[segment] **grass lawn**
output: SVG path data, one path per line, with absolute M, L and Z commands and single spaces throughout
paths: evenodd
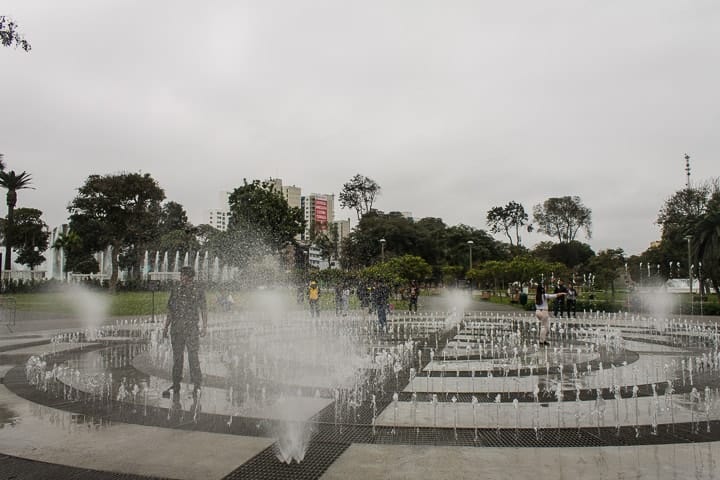
M 91 302 L 97 302 L 98 307 L 92 310 L 99 310 L 101 305 L 105 305 L 109 316 L 131 316 L 150 315 L 153 311 L 153 292 L 120 292 L 112 296 L 104 291 L 80 291 L 76 293 L 21 293 L 2 296 L 15 299 L 17 311 L 29 311 L 70 315 L 81 315 Z M 166 313 L 169 292 L 162 291 L 154 293 L 154 307 L 156 315 Z M 321 297 L 321 309 L 335 311 L 334 292 L 322 292 Z M 232 292 L 236 310 L 243 310 L 248 300 L 249 292 Z M 209 290 L 206 294 L 209 312 L 215 311 L 219 309 L 217 304 L 218 292 Z M 394 299 L 390 301 L 396 310 L 403 310 L 409 308 L 406 300 Z M 357 296 L 353 294 L 350 298 L 350 309 L 361 308 Z M 288 289 L 287 294 L 291 304 L 296 304 L 294 293 Z M 300 308 L 308 308 L 307 298 L 303 300 Z
M 152 313 L 153 305 L 153 292 L 122 292 L 112 296 L 106 292 L 84 292 L 79 294 L 67 293 L 31 293 L 15 294 L 6 296 L 15 300 L 17 310 L 74 315 L 81 314 L 90 302 L 97 302 L 98 308 L 105 306 L 109 315 L 116 316 L 148 315 Z M 169 292 L 155 292 L 155 313 L 165 313 Z

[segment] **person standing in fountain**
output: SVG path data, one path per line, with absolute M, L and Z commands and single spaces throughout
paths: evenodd
M 576 319 L 576 311 L 577 307 L 576 306 L 577 292 L 572 281 L 569 285 L 565 302 L 566 302 L 566 307 L 567 317 L 570 318 L 572 311 L 572 317 Z
M 168 311 L 163 334 L 167 336 L 169 328 L 173 354 L 172 385 L 167 393 L 172 390 L 175 394 L 179 393 L 183 374 L 184 352 L 187 348 L 191 382 L 194 384 L 194 393 L 197 394 L 200 390 L 202 382 L 202 375 L 199 360 L 199 337 L 205 336 L 207 329 L 207 305 L 204 291 L 194 282 L 194 270 L 188 266 L 181 268 L 180 283 L 172 289 L 168 302 Z M 199 320 L 203 322 L 199 327 Z
M 409 292 L 409 311 L 417 312 L 418 305 L 419 289 L 416 281 L 412 280 L 410 285 Z
M 386 284 L 382 282 L 376 282 L 372 290 L 372 294 L 373 304 L 377 312 L 380 329 L 384 331 L 386 327 L 387 314 L 390 291 Z
M 320 299 L 320 288 L 316 281 L 312 280 L 309 285 L 308 290 L 308 298 L 310 309 L 311 316 L 320 317 L 319 297 Z
M 540 321 L 541 325 L 539 337 L 539 345 L 548 345 L 546 339 L 549 328 L 549 321 L 548 300 L 564 297 L 567 294 L 563 292 L 555 294 L 546 294 L 543 286 L 538 283 L 536 291 L 535 303 L 536 313 L 536 318 Z

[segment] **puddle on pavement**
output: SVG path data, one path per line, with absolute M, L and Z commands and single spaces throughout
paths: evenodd
M 0 405 L 0 428 L 4 428 L 6 426 L 15 426 L 18 418 L 18 415 L 14 412 Z

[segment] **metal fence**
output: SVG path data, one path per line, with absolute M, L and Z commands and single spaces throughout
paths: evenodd
M 16 317 L 16 298 L 10 297 L 0 296 L 0 325 L 3 324 L 10 328 L 15 327 Z

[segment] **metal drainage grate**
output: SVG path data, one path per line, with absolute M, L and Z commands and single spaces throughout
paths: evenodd
M 300 463 L 285 464 L 279 461 L 275 452 L 275 446 L 269 447 L 226 476 L 223 480 L 239 480 L 243 479 L 264 480 L 312 480 L 320 478 L 328 468 L 351 445 L 337 443 L 311 442 L 305 455 L 304 460 Z

